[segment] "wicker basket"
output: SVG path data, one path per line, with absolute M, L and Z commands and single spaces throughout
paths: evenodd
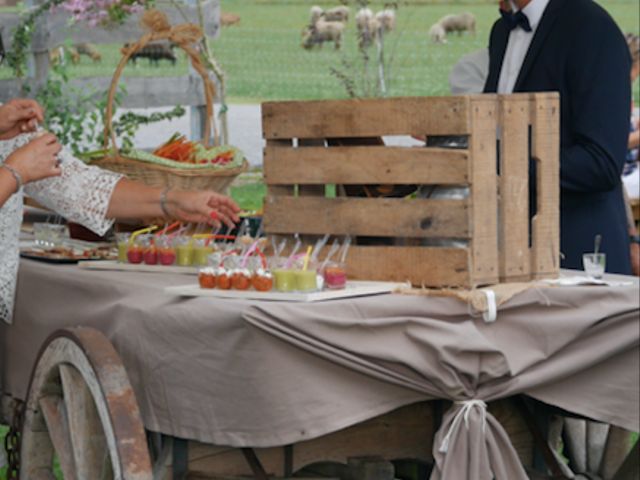
M 247 169 L 248 164 L 245 158 L 239 167 L 223 169 L 214 167 L 197 169 L 183 168 L 174 168 L 130 158 L 120 152 L 117 146 L 115 135 L 112 127 L 113 107 L 116 90 L 122 73 L 132 55 L 151 42 L 162 40 L 171 41 L 185 51 L 190 59 L 193 67 L 203 79 L 206 105 L 205 129 L 202 143 L 206 146 L 210 145 L 212 126 L 214 130 L 214 136 L 217 144 L 218 137 L 213 116 L 213 104 L 215 89 L 207 71 L 200 59 L 199 53 L 192 45 L 201 39 L 202 31 L 194 24 L 185 24 L 171 27 L 164 14 L 156 10 L 148 10 L 143 17 L 142 24 L 151 32 L 142 36 L 139 41 L 123 49 L 123 57 L 117 67 L 111 82 L 105 114 L 105 149 L 111 144 L 112 154 L 93 163 L 102 168 L 124 174 L 129 178 L 152 186 L 169 187 L 184 189 L 210 189 L 223 192 L 238 175 Z

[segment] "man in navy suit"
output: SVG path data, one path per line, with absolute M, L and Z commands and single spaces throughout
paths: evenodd
M 602 234 L 601 251 L 607 254 L 607 272 L 630 274 L 629 245 L 621 180 L 621 174 L 625 158 L 630 112 L 630 58 L 624 38 L 618 27 L 605 10 L 591 0 L 511 0 L 512 12 L 505 12 L 492 28 L 489 45 L 490 63 L 485 92 L 509 93 L 519 92 L 554 91 L 560 92 L 561 114 L 561 251 L 565 255 L 561 265 L 566 268 L 582 269 L 582 253 L 594 251 L 594 236 Z

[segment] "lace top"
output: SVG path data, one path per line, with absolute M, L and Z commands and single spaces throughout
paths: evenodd
M 101 235 L 107 231 L 113 222 L 105 218 L 111 195 L 121 176 L 95 167 L 89 167 L 77 159 L 67 150 L 63 149 L 59 154 L 61 162 L 62 175 L 29 183 L 10 197 L 0 209 L 0 319 L 10 323 L 13 309 L 15 288 L 19 257 L 19 234 L 23 210 L 23 197 L 25 193 L 43 205 L 55 211 L 70 220 L 79 223 Z M 0 164 L 3 164 L 8 155 L 32 139 L 35 134 L 23 134 L 9 140 L 0 140 Z

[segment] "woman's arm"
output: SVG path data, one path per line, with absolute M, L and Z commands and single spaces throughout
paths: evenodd
M 169 217 L 178 219 L 182 221 L 197 223 L 207 223 L 218 227 L 221 221 L 232 229 L 234 223 L 239 221 L 238 215 L 239 207 L 229 197 L 209 191 L 191 191 L 175 189 L 166 189 L 147 186 L 127 179 L 123 179 L 118 182 L 113 192 L 106 214 L 107 218 L 132 219 L 163 217 Z

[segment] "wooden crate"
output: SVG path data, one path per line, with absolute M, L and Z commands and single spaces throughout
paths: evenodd
M 559 268 L 559 96 L 554 93 L 522 94 L 266 103 L 262 105 L 263 136 L 267 140 L 264 155 L 264 177 L 268 188 L 264 216 L 265 231 L 271 234 L 336 235 L 388 238 L 387 245 L 357 245 L 351 249 L 347 259 L 349 276 L 356 279 L 403 281 L 432 287 L 455 286 L 472 287 L 504 281 L 519 281 L 558 275 Z M 373 184 L 467 186 L 469 193 L 465 199 L 381 198 L 363 198 L 325 195 L 327 185 L 368 185 Z M 381 136 L 466 136 L 468 149 L 386 146 L 376 141 Z M 529 221 L 529 155 L 536 162 L 537 190 L 537 214 Z M 422 246 L 424 238 L 464 238 L 468 248 Z

